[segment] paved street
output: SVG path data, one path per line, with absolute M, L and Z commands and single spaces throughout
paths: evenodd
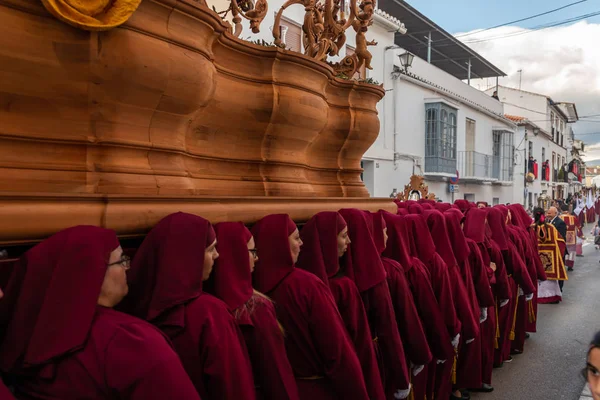
M 569 281 L 565 283 L 565 290 L 562 303 L 558 305 L 540 305 L 538 324 L 538 333 L 532 335 L 526 343 L 525 353 L 514 357 L 514 362 L 505 364 L 503 368 L 494 370 L 493 383 L 495 391 L 489 394 L 472 394 L 473 399 L 500 400 L 579 400 L 584 387 L 584 381 L 580 373 L 584 365 L 587 346 L 596 331 L 600 329 L 600 251 L 596 251 L 591 242 L 584 247 L 584 258 L 577 257 L 574 272 L 569 272 Z M 585 228 L 584 233 L 590 238 L 589 232 L 591 225 Z

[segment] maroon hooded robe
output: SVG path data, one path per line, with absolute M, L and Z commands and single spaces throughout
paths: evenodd
M 487 293 L 481 285 L 476 285 L 478 298 L 481 307 L 487 307 L 487 318 L 481 325 L 481 339 L 480 343 L 481 349 L 482 373 L 482 383 L 492 385 L 492 372 L 494 361 L 494 355 L 497 338 L 499 333 L 496 316 L 497 310 L 496 302 L 493 289 L 496 283 L 495 273 L 491 266 L 492 260 L 490 256 L 490 251 L 486 245 L 486 236 L 485 238 L 487 211 L 479 209 L 469 210 L 466 216 L 463 229 L 464 233 L 472 252 L 470 258 L 472 265 L 480 264 L 483 270 L 480 280 L 489 282 L 491 293 Z M 501 263 L 503 269 L 503 262 L 500 251 L 498 250 L 497 257 Z
M 298 228 L 287 214 L 277 214 L 264 217 L 253 226 L 252 230 L 259 252 L 259 258 L 253 275 L 254 287 L 272 298 L 275 304 L 277 316 L 285 331 L 285 341 L 287 354 L 295 375 L 301 400 L 315 400 L 348 399 L 365 400 L 369 398 L 360 364 L 328 286 L 319 278 L 311 273 L 295 267 L 291 254 L 288 237 Z
M 349 246 L 347 252 L 341 260 L 341 264 L 350 278 L 354 281 L 361 294 L 369 322 L 371 332 L 380 352 L 380 368 L 387 397 L 404 398 L 408 396 L 410 387 L 410 378 L 403 346 L 399 333 L 395 315 L 386 278 L 385 270 L 370 233 L 368 217 L 364 212 L 356 209 L 343 209 L 339 211 L 348 224 L 348 231 L 352 242 Z
M 437 252 L 447 265 L 452 287 L 452 292 L 458 319 L 461 321 L 461 343 L 477 338 L 479 334 L 479 310 L 475 311 L 477 307 L 470 270 L 462 271 L 455 256 L 452 244 L 451 244 L 445 217 L 442 213 L 436 210 L 426 210 L 423 215 L 426 219 Z M 462 249 L 466 253 L 463 255 L 468 256 L 468 250 Z M 456 251 L 462 250 L 457 246 Z
M 257 398 L 268 400 L 299 400 L 298 390 L 292 369 L 285 352 L 284 338 L 277 321 L 273 303 L 265 296 L 252 289 L 252 276 L 249 259 L 250 253 L 247 246 L 253 234 L 240 222 L 223 222 L 215 226 L 219 257 L 216 262 L 207 290 L 223 301 L 234 316 L 243 334 L 250 358 L 257 391 Z
M 537 235 L 532 224 L 533 219 L 526 212 L 522 205 L 518 204 L 509 205 L 509 209 L 511 210 L 513 222 L 516 226 L 520 226 L 527 234 L 529 238 L 528 247 L 530 254 L 530 259 L 533 260 L 535 268 L 535 274 L 531 277 L 535 287 L 536 280 L 541 281 L 545 281 L 547 278 L 543 265 L 539 256 L 538 241 Z M 537 332 L 537 325 L 538 295 L 536 289 L 532 302 L 533 314 L 533 318 L 527 318 L 526 325 L 526 332 Z
M 145 400 L 154 398 L 175 399 L 200 399 L 166 337 L 157 329 L 144 321 L 97 304 L 106 272 L 110 253 L 120 245 L 113 231 L 91 226 L 78 226 L 61 231 L 30 250 L 23 256 L 18 267 L 19 293 L 10 288 L 15 299 L 11 322 L 6 330 L 6 336 L 0 351 L 0 364 L 3 371 L 11 374 L 16 387 L 16 396 L 20 399 L 133 399 Z M 117 264 L 112 268 L 123 268 Z
M 481 310 L 485 310 L 486 315 L 483 323 L 487 322 L 488 308 L 494 306 L 494 301 L 489 280 L 488 269 L 484 264 L 479 248 L 474 241 L 466 238 L 461 228 L 461 222 L 466 219 L 459 210 L 450 210 L 445 213 L 449 237 L 466 286 L 470 296 L 474 314 L 479 320 L 480 334 L 471 345 L 461 347 L 458 360 L 457 379 L 457 387 L 466 388 L 479 388 L 483 382 L 482 343 L 490 343 L 492 352 L 495 336 L 485 338 L 484 333 L 489 335 L 493 332 L 483 332 L 486 328 L 481 324 L 482 319 Z
M 405 272 L 414 301 L 427 337 L 433 358 L 430 364 L 418 375 L 414 379 L 414 399 L 423 399 L 426 395 L 428 399 L 433 398 L 435 389 L 435 374 L 439 360 L 445 363 L 451 363 L 455 353 L 451 343 L 451 339 L 445 324 L 442 312 L 435 295 L 431 280 L 431 275 L 425 265 L 417 258 L 411 256 L 410 251 L 408 235 L 406 228 L 405 217 L 383 213 L 388 229 L 388 244 L 383 254 L 399 263 Z
M 488 218 L 492 240 L 496 242 L 500 247 L 504 260 L 507 273 L 509 277 L 513 301 L 505 308 L 499 311 L 501 337 L 499 340 L 499 356 L 496 360 L 496 364 L 509 358 L 510 352 L 511 342 L 514 338 L 517 304 L 519 297 L 524 297 L 520 300 L 523 301 L 525 295 L 533 294 L 535 289 L 525 265 L 519 254 L 518 250 L 514 244 L 509 239 L 506 224 L 506 218 L 501 209 L 495 207 L 488 210 Z M 522 288 L 523 296 L 519 296 L 519 288 Z
M 338 234 L 348 225 L 338 212 L 320 212 L 312 217 L 304 226 L 300 232 L 303 245 L 296 267 L 309 271 L 318 277 L 330 288 L 346 328 L 354 345 L 365 379 L 366 386 L 371 399 L 381 399 L 385 398 L 383 386 L 367 317 L 360 293 L 354 282 L 340 271 L 337 238 Z
M 185 369 L 203 400 L 256 399 L 251 365 L 241 332 L 224 302 L 202 290 L 205 250 L 215 239 L 215 232 L 207 220 L 198 216 L 179 212 L 163 218 L 148 234 L 136 254 L 130 273 L 131 282 L 129 294 L 123 303 L 123 309 L 154 324 L 170 337 Z
M 433 359 L 427 342 L 427 338 L 424 331 L 406 275 L 402 266 L 396 260 L 383 256 L 381 257 L 386 272 L 386 276 L 401 338 L 403 343 L 407 358 L 412 364 L 417 369 L 426 365 Z M 373 222 L 373 238 L 379 253 L 382 254 L 387 246 L 383 232 L 387 227 L 384 217 L 385 211 L 370 214 Z
M 13 400 L 14 398 L 12 395 L 12 394 L 5 385 L 1 382 L 0 383 L 0 399 L 5 400 Z
M 532 253 L 532 247 L 530 237 L 526 229 L 522 229 L 520 217 L 515 213 L 509 211 L 509 207 L 499 207 L 505 216 L 510 216 L 507 231 L 510 239 L 515 245 L 521 258 L 523 261 L 534 287 L 534 297 L 529 301 L 525 301 L 525 297 L 521 297 L 517 309 L 515 320 L 515 337 L 511 345 L 511 351 L 516 352 L 523 352 L 527 327 L 529 320 L 533 320 L 535 316 L 534 310 L 536 301 L 537 287 L 537 277 L 536 258 L 539 262 L 539 256 Z

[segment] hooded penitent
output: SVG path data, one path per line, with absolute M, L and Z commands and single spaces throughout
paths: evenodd
M 294 267 L 288 236 L 297 229 L 287 214 L 277 214 L 264 217 L 253 226 L 252 231 L 259 254 L 254 273 L 255 288 L 265 292 L 275 302 L 277 317 L 286 332 L 286 352 L 295 374 L 301 399 L 322 400 L 333 398 L 353 398 L 364 400 L 369 398 L 360 364 L 347 333 L 328 286 L 322 280 L 311 273 Z
M 299 395 L 292 368 L 286 356 L 284 338 L 277 321 L 273 304 L 267 297 L 253 290 L 248 245 L 252 235 L 242 222 L 223 222 L 215 226 L 219 256 L 216 262 L 207 290 L 225 302 L 232 313 L 236 316 L 236 320 L 241 329 L 250 357 L 259 399 L 264 400 L 299 400 Z
M 385 375 L 384 385 L 387 396 L 407 397 L 409 393 L 410 380 L 403 347 L 399 333 L 387 283 L 385 270 L 371 233 L 372 229 L 368 226 L 373 224 L 369 213 L 355 209 L 341 209 L 340 213 L 347 222 L 351 241 L 347 253 L 342 259 L 342 264 L 346 269 L 348 276 L 352 278 L 360 291 L 367 314 L 372 333 L 381 353 L 380 371 Z
M 463 341 L 475 339 L 479 335 L 478 310 L 475 314 L 476 304 L 473 304 L 474 298 L 468 288 L 472 289 L 472 279 L 470 271 L 461 271 L 455 256 L 449 237 L 445 218 L 443 214 L 436 210 L 425 211 L 424 214 L 438 253 L 442 258 L 448 267 L 451 281 L 453 297 L 458 317 L 461 323 L 461 330 Z M 464 275 L 469 275 L 466 279 Z
M 394 259 L 382 256 L 382 261 L 386 271 L 387 279 L 399 329 L 408 360 L 415 366 L 423 366 L 427 364 L 431 361 L 432 357 L 424 330 L 422 326 L 421 322 L 404 268 L 399 262 Z M 384 211 L 380 211 L 372 214 L 374 224 L 376 243 L 382 243 L 378 248 L 383 253 L 387 247 L 383 240 L 383 228 L 387 228 L 388 236 L 392 229 L 388 228 L 384 217 L 387 213 L 391 217 L 395 216 Z M 393 239 L 387 238 L 391 248 L 396 245 L 398 241 L 397 233 L 394 231 Z
M 388 245 L 383 254 L 398 262 L 402 267 L 408 280 L 415 304 L 425 331 L 433 358 L 432 362 L 413 380 L 415 391 L 415 398 L 433 398 L 436 389 L 435 380 L 435 373 L 437 366 L 437 360 L 451 360 L 454 356 L 454 351 L 451 344 L 451 339 L 445 324 L 444 318 L 433 289 L 430 274 L 427 268 L 418 258 L 411 255 L 409 244 L 409 236 L 406 229 L 406 217 L 392 215 L 385 213 L 383 214 L 388 230 Z
M 301 233 L 301 237 L 303 244 L 296 266 L 312 273 L 321 279 L 325 284 L 329 285 L 329 279 L 336 275 L 340 271 L 337 243 L 337 236 L 347 225 L 345 221 L 339 213 L 335 212 L 320 212 L 312 217 L 303 227 Z
M 381 398 L 385 397 L 376 356 L 372 341 L 372 337 L 365 310 L 357 286 L 340 270 L 337 237 L 348 225 L 338 212 L 322 212 L 313 216 L 304 226 L 301 232 L 303 246 L 296 266 L 313 273 L 329 286 L 350 337 L 353 343 L 365 377 L 365 382 L 370 398 Z
M 165 337 L 150 324 L 98 304 L 101 289 L 108 268 L 123 268 L 118 264 L 108 267 L 110 253 L 120 246 L 114 231 L 91 226 L 78 226 L 61 231 L 30 250 L 22 257 L 18 270 L 7 291 L 14 308 L 2 348 L 0 359 L 2 370 L 16 377 L 16 389 L 18 398 L 36 398 L 42 393 L 49 398 L 101 398 L 107 393 L 132 399 L 145 399 L 153 397 L 198 399 L 198 395 Z
M 209 221 L 196 215 L 178 212 L 163 218 L 148 234 L 137 252 L 130 271 L 130 292 L 124 302 L 123 309 L 154 324 L 170 336 L 188 374 L 202 398 L 237 399 L 251 399 L 255 397 L 252 369 L 242 336 L 238 327 L 224 302 L 202 291 L 205 250 L 215 242 L 216 235 Z M 227 352 L 222 351 L 223 345 L 227 346 Z M 237 385 L 229 384 L 234 379 Z

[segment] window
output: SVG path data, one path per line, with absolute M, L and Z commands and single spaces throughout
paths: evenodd
M 473 119 L 466 118 L 466 151 L 475 151 L 475 141 L 476 123 Z
M 362 67 L 354 74 L 353 78 L 356 79 L 366 79 L 366 67 L 364 63 L 363 63 Z M 356 49 L 352 47 L 347 45 L 346 48 L 346 56 L 350 56 L 354 54 Z
M 542 147 L 542 162 L 545 162 L 546 161 L 545 148 Z
M 294 51 L 298 52 L 302 52 L 302 30 L 301 26 L 286 18 L 282 18 L 280 25 L 280 32 L 282 40 L 285 44 L 285 48 Z
M 492 176 L 500 181 L 513 181 L 514 165 L 514 144 L 513 133 L 508 131 L 493 131 L 493 174 Z
M 494 197 L 492 200 L 492 205 L 499 205 L 500 201 L 499 203 L 499 199 L 498 197 Z
M 554 112 L 551 112 L 550 122 L 551 126 L 554 126 L 554 121 L 555 119 Z
M 457 122 L 457 110 L 443 103 L 432 103 L 425 106 L 426 121 L 425 122 L 425 172 L 442 173 L 454 174 L 456 170 L 456 144 Z

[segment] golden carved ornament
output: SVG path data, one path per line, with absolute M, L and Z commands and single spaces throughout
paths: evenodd
M 413 200 L 425 199 L 430 200 L 435 200 L 435 194 L 428 192 L 428 186 L 424 184 L 424 176 L 412 175 L 410 179 L 410 184 L 405 185 L 404 192 L 397 195 L 397 199 L 402 201 Z
M 142 0 L 42 0 L 43 4 L 48 11 L 58 19 L 68 24 L 77 28 L 89 31 L 98 31 L 107 30 L 118 26 L 126 22 L 137 9 Z

